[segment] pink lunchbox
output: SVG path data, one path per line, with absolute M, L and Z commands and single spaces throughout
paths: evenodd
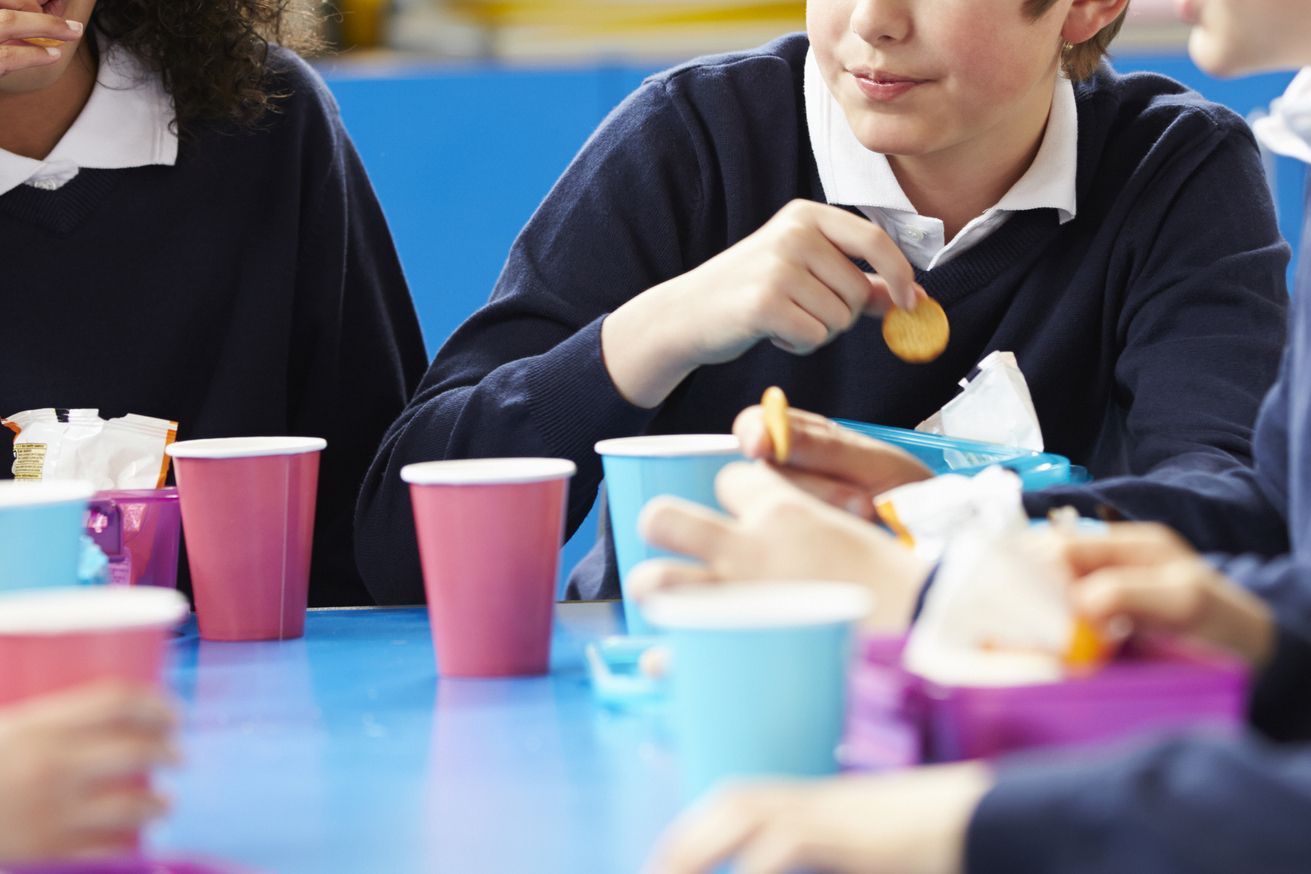
M 86 525 L 87 533 L 109 559 L 109 580 L 110 584 L 143 585 L 176 588 L 180 537 L 180 511 L 177 488 L 171 487 L 160 489 L 97 491 L 89 505 Z
M 865 769 L 886 769 L 921 763 L 996 757 L 1031 749 L 1068 747 L 1119 741 L 1185 727 L 1238 728 L 1245 718 L 1249 679 L 1247 666 L 1227 656 L 1174 641 L 1136 641 L 1114 661 L 1093 674 L 1056 683 L 1003 687 L 944 686 L 911 675 L 901 667 L 902 637 L 866 640 L 852 678 L 849 726 L 843 756 L 848 766 Z

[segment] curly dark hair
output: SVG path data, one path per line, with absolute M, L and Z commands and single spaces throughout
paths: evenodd
M 276 111 L 276 101 L 282 96 L 270 79 L 269 48 L 273 42 L 303 53 L 313 53 L 321 48 L 318 35 L 319 7 L 303 0 L 99 0 L 92 16 L 91 26 L 162 76 L 164 86 L 174 100 L 178 130 L 185 133 L 189 124 L 202 121 L 230 122 L 240 127 L 254 127 L 267 112 Z

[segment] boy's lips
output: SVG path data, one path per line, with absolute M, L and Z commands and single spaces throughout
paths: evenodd
M 864 68 L 854 68 L 849 71 L 853 77 L 857 86 L 866 97 L 876 102 L 889 102 L 897 99 L 921 85 L 926 84 L 929 80 L 900 75 L 884 71 Z

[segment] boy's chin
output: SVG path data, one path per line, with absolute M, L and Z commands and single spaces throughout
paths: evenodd
M 1206 73 L 1219 77 L 1233 77 L 1263 72 L 1291 69 L 1311 64 L 1311 47 L 1299 53 L 1287 53 L 1300 56 L 1285 57 L 1279 46 L 1266 43 L 1259 45 L 1244 44 L 1242 40 L 1221 38 L 1199 26 L 1192 29 L 1189 41 L 1189 53 L 1192 60 Z

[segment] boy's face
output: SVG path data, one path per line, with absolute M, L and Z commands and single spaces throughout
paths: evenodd
M 1181 16 L 1194 26 L 1190 36 L 1190 55 L 1204 69 L 1219 76 L 1311 65 L 1311 8 L 1305 0 L 1174 0 Z
M 76 48 L 81 42 L 66 47 L 58 61 L 52 64 L 13 72 L 0 77 L 0 95 L 35 92 L 48 88 L 61 78 L 77 53 Z M 80 22 L 86 26 L 98 0 L 42 0 L 42 13 Z
M 1008 130 L 1044 124 L 1059 63 L 1062 27 L 1073 0 L 1060 0 L 1036 20 L 1025 14 L 1023 0 L 808 0 L 807 31 L 825 81 L 843 109 L 847 122 L 865 148 L 895 156 L 925 156 L 1007 135 Z

